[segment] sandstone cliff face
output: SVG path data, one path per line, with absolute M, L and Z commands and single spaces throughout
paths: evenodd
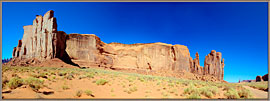
M 160 70 L 168 70 L 177 71 L 182 70 L 189 71 L 189 51 L 187 47 L 186 46 L 178 45 L 173 45 L 161 43 L 138 44 L 131 45 L 110 43 L 107 47 L 111 47 L 109 48 L 103 49 L 108 53 L 112 54 L 111 57 L 113 61 L 113 67 L 116 68 L 128 68 L 139 69 Z
M 216 76 L 219 80 L 223 80 L 224 68 L 223 70 L 224 66 L 223 68 L 224 64 L 224 58 L 222 62 L 221 60 L 222 58 L 222 54 L 219 52 L 214 51 L 216 50 L 212 50 L 210 54 L 209 54 L 205 57 L 204 66 L 204 74 L 207 75 L 212 75 Z
M 97 65 L 112 68 L 121 68 L 138 69 L 161 70 L 170 70 L 175 71 L 182 70 L 189 71 L 189 56 L 190 56 L 188 48 L 186 46 L 178 45 L 173 45 L 161 43 L 138 44 L 128 45 L 127 44 L 113 43 L 107 44 L 102 42 L 97 36 L 89 34 L 69 34 L 67 40 L 67 48 L 66 50 L 68 54 L 72 59 L 77 60 L 90 62 Z
M 200 66 L 199 57 L 199 55 L 197 51 L 195 55 L 196 57 L 193 61 L 193 65 L 192 69 L 193 73 L 199 74 L 203 74 L 204 70 L 203 72 L 203 68 L 204 67 Z
M 67 34 L 62 31 L 57 31 L 57 26 L 56 19 L 53 11 L 48 11 L 44 16 L 38 15 L 34 21 L 33 20 L 33 25 L 24 26 L 24 34 L 22 40 L 19 39 L 18 46 L 14 48 L 13 53 L 13 57 L 14 63 L 24 60 L 28 59 L 26 65 L 29 61 L 33 63 L 45 61 L 50 60 L 54 58 L 58 58 L 66 63 L 77 66 L 82 67 L 90 67 L 94 66 L 101 67 L 116 69 L 130 69 L 139 70 L 162 71 L 170 71 L 174 72 L 183 71 L 194 73 L 200 75 L 207 75 L 214 76 L 218 78 L 218 80 L 223 80 L 224 70 L 223 72 L 224 64 L 224 58 L 222 61 L 221 53 L 213 50 L 206 57 L 204 63 L 204 67 L 200 66 L 199 55 L 197 51 L 196 56 L 194 60 L 190 57 L 189 49 L 185 46 L 181 45 L 174 45 L 162 43 L 132 44 L 111 43 L 107 44 L 101 41 L 100 38 L 95 35 L 91 34 Z
M 65 50 L 65 38 L 66 34 L 62 32 L 58 32 L 57 29 L 56 18 L 52 17 L 54 16 L 54 12 L 52 11 L 48 11 L 43 17 L 40 15 L 36 16 L 36 18 L 33 22 L 33 25 L 24 26 L 24 34 L 22 40 L 15 49 L 14 47 L 13 56 L 14 58 L 25 59 L 31 58 L 35 58 L 39 60 L 43 60 L 55 58 L 62 58 Z

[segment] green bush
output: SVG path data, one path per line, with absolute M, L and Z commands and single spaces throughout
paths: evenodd
M 65 79 L 71 80 L 75 77 L 72 75 L 74 74 L 70 73 L 64 77 L 67 78 Z
M 63 85 L 62 88 L 64 90 L 70 89 L 67 85 Z
M 94 74 L 92 73 L 90 73 L 85 76 L 89 78 L 94 78 Z
M 64 71 L 61 71 L 57 73 L 59 74 L 58 75 L 60 76 L 64 76 L 68 73 Z
M 184 90 L 184 94 L 190 94 L 194 92 L 196 92 L 197 89 L 195 87 L 193 83 L 191 83 L 188 88 L 185 88 Z
M 225 97 L 226 95 L 228 99 L 236 99 L 240 98 L 238 94 L 237 90 L 233 89 L 235 88 L 231 88 L 225 93 Z
M 130 76 L 126 79 L 130 82 L 134 82 L 132 81 L 136 80 L 136 78 L 132 76 Z
M 104 84 L 108 83 L 108 81 L 104 79 L 100 79 L 96 81 L 96 84 L 99 85 L 106 85 Z
M 201 98 L 199 93 L 197 92 L 193 93 L 187 97 L 189 98 L 187 99 L 200 99 Z
M 46 73 L 40 73 L 38 77 L 47 78 Z
M 127 89 L 126 89 L 123 91 L 129 93 L 127 94 L 132 94 L 130 93 L 137 91 L 137 87 L 134 86 L 134 87 Z
M 145 79 L 143 77 L 139 77 L 138 80 L 142 82 L 145 82 Z
M 111 92 L 114 92 L 114 88 L 113 89 L 112 87 Z
M 22 79 L 18 77 L 15 77 L 11 78 L 7 84 L 10 89 L 14 89 L 22 85 L 23 85 L 23 79 Z
M 251 98 L 252 96 L 249 90 L 242 88 L 244 89 L 240 89 L 238 92 L 239 97 L 242 98 Z
M 92 96 L 92 91 L 91 90 L 87 90 L 85 91 L 86 95 L 91 96 Z
M 76 95 L 77 97 L 81 97 L 82 93 L 83 93 L 82 90 L 78 90 L 77 92 L 76 90 Z
M 201 95 L 202 94 L 206 96 L 206 97 L 211 98 L 213 95 L 212 91 L 206 88 L 209 88 L 207 87 L 203 87 L 205 88 L 200 88 Z
M 28 78 L 24 80 L 24 84 L 28 85 L 35 91 L 36 91 L 44 86 L 44 84 L 43 86 L 44 80 L 41 80 L 37 78 L 31 77 Z

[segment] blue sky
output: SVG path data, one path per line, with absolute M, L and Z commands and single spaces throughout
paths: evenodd
M 23 26 L 28 25 L 32 25 L 35 15 L 43 15 L 49 10 L 54 10 L 58 25 L 58 30 L 68 33 L 95 34 L 103 41 L 107 43 L 114 42 L 118 42 L 127 44 L 138 43 L 143 43 L 162 42 L 172 44 L 177 44 L 186 45 L 189 49 L 192 58 L 195 58 L 195 53 L 199 52 L 201 66 L 203 66 L 205 56 L 210 53 L 211 50 L 215 50 L 222 53 L 222 57 L 225 58 L 224 79 L 230 82 L 237 82 L 238 80 L 253 79 L 258 75 L 263 75 L 268 73 L 268 43 L 268 22 L 267 18 L 268 14 L 267 7 L 268 6 L 267 2 L 253 2 L 245 3 L 236 2 L 232 3 L 226 2 L 215 3 L 197 2 L 190 3 L 186 2 L 170 3 L 95 3 L 91 2 L 83 3 L 74 2 L 70 3 L 57 2 L 51 3 L 40 3 L 26 2 L 22 3 L 4 2 L 2 8 L 3 19 L 2 26 L 2 58 L 11 58 L 13 47 L 17 46 L 18 40 L 22 38 L 23 34 Z

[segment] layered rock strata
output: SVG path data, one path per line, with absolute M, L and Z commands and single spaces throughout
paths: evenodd
M 224 58 L 221 62 L 221 53 L 213 50 L 206 57 L 204 63 L 204 67 L 200 66 L 199 55 L 200 54 L 196 53 L 194 61 L 190 55 L 189 50 L 186 46 L 182 45 L 174 45 L 162 43 L 151 43 L 143 44 L 139 43 L 137 44 L 105 43 L 100 40 L 100 38 L 93 34 L 75 34 L 77 33 L 67 34 L 62 31 L 57 31 L 57 26 L 56 19 L 53 11 L 49 11 L 43 16 L 38 15 L 34 21 L 33 20 L 33 25 L 24 26 L 24 34 L 22 40 L 19 39 L 18 46 L 14 48 L 13 53 L 13 59 L 16 60 L 34 59 L 35 60 L 42 61 L 49 60 L 54 58 L 58 58 L 68 63 L 82 67 L 90 67 L 95 66 L 116 69 L 114 68 L 133 69 L 139 70 L 160 71 L 184 71 L 194 73 L 200 75 L 210 75 L 214 76 L 219 80 L 223 80 L 224 70 L 223 72 L 224 64 Z M 72 63 L 75 62 L 76 64 Z

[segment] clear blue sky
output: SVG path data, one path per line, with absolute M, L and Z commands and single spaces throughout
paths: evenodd
M 31 25 L 36 15 L 42 15 L 49 10 L 54 10 L 58 25 L 58 30 L 68 33 L 95 34 L 103 41 L 107 43 L 114 42 L 118 42 L 127 44 L 138 43 L 143 43 L 162 42 L 172 44 L 180 44 L 185 45 L 188 47 L 192 57 L 195 58 L 195 53 L 199 51 L 201 67 L 203 65 L 205 56 L 210 53 L 211 49 L 222 53 L 224 59 L 225 57 L 224 80 L 231 82 L 236 82 L 240 79 L 254 79 L 258 75 L 263 75 L 268 73 L 268 50 L 268 37 L 267 2 L 231 3 L 151 3 L 66 3 L 28 3 L 9 3 L 3 2 L 3 11 L 2 58 L 11 58 L 13 47 L 17 46 L 18 40 L 23 37 L 23 25 Z

